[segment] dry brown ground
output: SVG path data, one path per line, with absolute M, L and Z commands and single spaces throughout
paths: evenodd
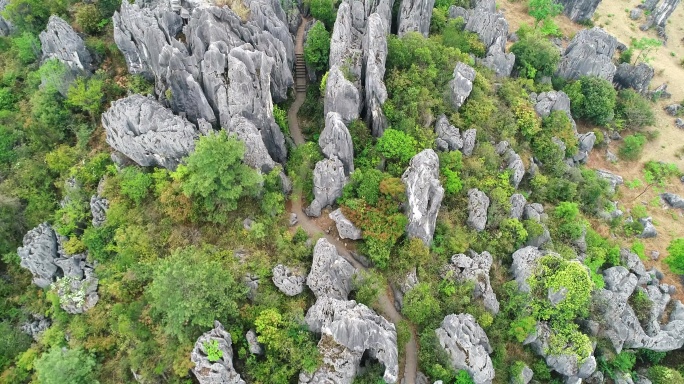
M 677 164 L 680 170 L 684 171 L 684 130 L 674 127 L 674 118 L 663 112 L 663 107 L 669 104 L 684 101 L 684 68 L 680 63 L 684 58 L 684 6 L 679 6 L 669 20 L 666 30 L 669 40 L 666 46 L 661 47 L 650 55 L 654 58 L 650 63 L 655 69 L 656 75 L 651 83 L 653 88 L 665 82 L 672 96 L 671 100 L 661 100 L 655 103 L 656 125 L 649 130 L 658 131 L 658 136 L 646 144 L 642 158 L 636 162 L 619 162 L 613 165 L 605 160 L 606 148 L 594 149 L 587 166 L 597 169 L 605 169 L 620 175 L 628 182 L 637 178 L 643 180 L 643 164 L 650 160 L 662 161 Z M 669 209 L 658 197 L 659 192 L 666 191 L 684 195 L 684 184 L 677 180 L 673 180 L 665 188 L 651 188 L 642 194 L 645 187 L 630 189 L 625 186 L 620 187 L 617 197 L 620 208 L 626 213 L 637 204 L 644 204 L 658 231 L 658 238 L 643 240 L 648 257 L 653 250 L 660 252 L 660 258 L 656 261 L 650 260 L 645 263 L 649 268 L 653 266 L 666 273 L 665 282 L 677 286 L 677 298 L 684 299 L 684 290 L 679 276 L 669 273 L 669 269 L 662 261 L 667 255 L 666 247 L 673 238 L 684 238 L 684 211 Z M 595 25 L 602 27 L 628 46 L 632 38 L 657 37 L 654 31 L 642 31 L 638 28 L 645 20 L 645 16 L 636 21 L 629 18 L 629 11 L 639 4 L 641 0 L 603 0 L 598 7 L 594 19 Z M 509 31 L 516 31 L 522 23 L 533 24 L 534 19 L 527 14 L 526 0 L 519 0 L 515 2 L 502 1 L 499 6 L 509 23 Z M 556 21 L 565 37 L 569 40 L 578 31 L 586 27 L 574 23 L 561 14 Z M 609 228 L 604 224 L 593 222 L 597 230 L 604 235 L 609 235 Z M 618 153 L 620 142 L 612 142 L 609 148 L 613 153 Z M 634 239 L 618 239 L 622 246 L 629 247 Z

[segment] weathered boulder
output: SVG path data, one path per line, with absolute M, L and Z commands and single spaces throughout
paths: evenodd
M 31 314 L 32 321 L 27 321 L 21 325 L 21 331 L 31 336 L 34 340 L 38 341 L 39 338 L 42 333 L 52 325 L 51 320 L 45 317 L 41 314 Z
M 526 364 L 523 364 L 523 368 L 516 375 L 511 377 L 511 379 L 510 383 L 513 384 L 527 384 L 532 380 L 534 373 L 530 367 Z
M 441 115 L 437 120 L 435 127 L 435 132 L 437 135 L 436 143 L 439 150 L 446 151 L 460 150 L 463 146 L 463 140 L 459 131 L 459 129 L 450 124 L 445 115 Z
M 1 15 L 0 16 L 0 36 L 8 36 L 14 31 L 14 27 L 12 23 Z M 0 12 L 4 11 L 5 8 L 9 2 L 9 0 L 0 0 Z
M 577 136 L 579 144 L 578 152 L 573 156 L 572 160 L 576 163 L 584 164 L 587 160 L 589 154 L 593 149 L 596 139 L 595 133 L 593 131 L 588 133 L 580 134 Z
M 317 217 L 321 215 L 321 210 L 327 206 L 334 204 L 337 199 L 342 196 L 342 191 L 347 181 L 342 162 L 335 156 L 331 158 L 320 161 L 316 164 L 313 174 L 314 194 L 315 199 L 307 209 L 305 213 L 309 216 L 313 216 Z
M 58 256 L 57 251 L 58 247 L 56 234 L 50 225 L 46 223 L 43 223 L 28 232 L 23 239 L 23 247 L 18 248 L 17 252 L 21 260 L 20 266 L 29 270 L 33 276 L 33 283 L 42 288 L 47 288 L 60 273 L 57 266 L 54 261 Z
M 109 207 L 109 202 L 107 198 L 101 197 L 97 195 L 92 195 L 90 201 L 90 206 L 92 217 L 92 223 L 94 227 L 99 227 L 103 225 L 106 220 L 106 214 Z
M 467 225 L 479 232 L 484 231 L 487 221 L 487 211 L 489 207 L 490 201 L 485 193 L 475 188 L 468 190 L 468 209 L 469 215 L 467 221 Z
M 508 23 L 502 13 L 497 13 L 495 9 L 495 3 L 490 1 L 481 1 L 477 3 L 476 8 L 471 11 L 467 11 L 464 20 L 466 21 L 465 30 L 476 33 L 487 49 L 488 55 L 492 48 L 497 47 L 490 52 L 504 53 L 508 34 Z
M 399 13 L 397 17 L 398 28 L 397 31 L 398 36 L 401 37 L 410 32 L 416 32 L 421 33 L 424 37 L 428 37 L 433 9 L 435 1 L 433 0 L 401 0 L 401 4 Z
M 402 176 L 402 181 L 406 187 L 406 192 L 408 203 L 406 212 L 408 219 L 407 231 L 409 236 L 420 238 L 427 245 L 431 244 L 436 224 L 436 220 L 444 193 L 444 189 L 441 185 L 439 178 L 439 159 L 436 153 L 431 149 L 425 149 L 411 159 L 409 166 Z
M 526 199 L 521 193 L 516 193 L 511 196 L 510 201 L 511 207 L 510 216 L 511 218 L 521 220 L 523 215 L 524 210 L 527 203 Z
M 340 115 L 345 124 L 349 124 L 359 117 L 361 102 L 359 92 L 355 85 L 345 77 L 339 67 L 334 66 L 329 70 L 326 86 L 324 106 L 324 112 L 327 117 L 329 112 L 335 112 Z
M 623 63 L 618 66 L 613 79 L 614 83 L 617 89 L 631 88 L 644 95 L 649 89 L 650 83 L 655 73 L 653 67 L 643 62 L 635 66 L 628 63 Z
M 270 171 L 277 165 L 270 156 L 263 140 L 263 136 L 259 132 L 256 126 L 249 120 L 241 116 L 231 119 L 230 126 L 227 130 L 230 133 L 235 135 L 239 140 L 243 142 L 245 146 L 244 163 L 254 168 L 266 173 Z
M 258 342 L 257 336 L 255 330 L 251 329 L 246 333 L 245 337 L 247 341 L 250 353 L 254 354 L 261 355 L 264 353 L 264 349 L 262 345 Z
M 635 20 L 637 20 L 641 18 L 643 14 L 643 10 L 639 8 L 635 8 L 631 10 L 629 15 L 630 19 Z
M 358 370 L 364 352 L 384 365 L 385 369 L 383 377 L 386 383 L 396 383 L 398 374 L 398 355 L 396 330 L 394 325 L 368 307 L 352 300 L 342 300 L 331 297 L 319 297 L 316 302 L 307 312 L 305 321 L 312 332 L 323 334 L 319 343 L 319 350 L 323 356 L 323 364 L 317 371 L 310 375 L 300 375 L 300 383 L 351 383 Z
M 612 191 L 613 192 L 614 192 L 618 185 L 622 185 L 624 182 L 622 177 L 618 175 L 612 173 L 608 171 L 599 169 L 600 170 L 596 170 L 597 175 L 602 178 L 607 180 Z
M 674 123 L 677 128 L 684 129 L 684 119 L 680 118 L 676 118 Z
M 406 294 L 416 286 L 419 282 L 417 274 L 416 268 L 413 268 L 407 273 L 405 277 L 398 282 L 396 286 L 394 285 L 392 286 L 394 294 L 394 303 L 397 310 L 401 311 L 403 304 L 403 299 Z
M 664 29 L 666 25 L 667 21 L 678 5 L 681 0 L 663 0 L 651 2 L 652 5 L 645 8 L 651 12 L 646 23 L 639 27 L 644 31 L 654 26 L 656 26 Z
M 479 60 L 479 63 L 495 72 L 495 75 L 500 78 L 509 77 L 512 73 L 515 62 L 515 56 L 512 52 L 506 53 L 501 48 L 503 45 L 505 48 L 505 44 L 496 43 L 488 49 L 487 54 L 484 59 Z
M 600 2 L 600 0 L 560 0 L 559 3 L 563 5 L 563 12 L 567 17 L 576 22 L 581 21 L 591 20 L 594 13 Z
M 277 264 L 272 270 L 272 280 L 275 286 L 283 293 L 288 296 L 294 296 L 303 292 L 305 287 L 306 277 L 302 274 L 300 274 L 281 264 Z
M 473 88 L 473 83 L 476 73 L 474 69 L 465 63 L 461 62 L 457 63 L 453 73 L 453 79 L 449 82 L 450 98 L 451 105 L 456 109 L 460 108 L 470 94 Z
M 388 27 L 378 13 L 373 13 L 368 17 L 366 34 L 364 38 L 365 95 L 366 111 L 365 115 L 373 136 L 380 137 L 388 125 L 388 123 L 383 111 L 382 107 L 388 97 L 386 88 L 384 82 L 385 68 L 387 53 L 387 32 Z
M 440 345 L 448 355 L 453 368 L 457 370 L 462 369 L 468 372 L 476 384 L 487 384 L 492 383 L 495 375 L 493 364 L 489 355 L 492 351 L 487 335 L 484 331 L 477 323 L 474 317 L 469 314 L 452 314 L 445 317 L 439 328 L 435 331 Z
M 639 219 L 639 221 L 643 226 L 644 228 L 642 232 L 639 236 L 641 238 L 653 238 L 657 237 L 657 231 L 655 227 L 652 222 L 652 218 L 650 217 L 645 217 L 647 218 L 643 218 Z
M 336 227 L 340 238 L 343 239 L 359 240 L 362 239 L 362 233 L 361 229 L 357 228 L 350 220 L 345 217 L 341 209 L 339 208 L 329 214 L 330 219 L 331 219 L 336 223 Z
M 566 93 L 562 91 L 551 91 L 547 92 L 543 92 L 537 95 L 535 94 L 531 95 L 532 100 L 535 104 L 535 110 L 540 117 L 545 118 L 549 116 L 554 111 L 563 111 L 570 120 L 574 130 L 576 131 L 576 124 L 571 114 L 570 107 L 570 100 Z
M 485 251 L 480 254 L 470 251 L 470 257 L 463 254 L 453 255 L 449 264 L 446 265 L 441 272 L 441 276 L 446 279 L 451 279 L 461 283 L 470 281 L 475 284 L 473 292 L 474 298 L 482 298 L 485 308 L 495 316 L 499 311 L 499 303 L 491 285 L 489 273 L 493 262 L 492 255 Z
M 668 115 L 672 116 L 676 116 L 679 115 L 684 107 L 680 104 L 669 104 L 671 105 L 667 105 L 664 109 Z
M 352 173 L 354 169 L 354 156 L 352 138 L 340 114 L 334 112 L 330 112 L 326 115 L 325 122 L 325 127 L 321 133 L 319 138 L 318 143 L 324 155 L 328 158 L 335 156 L 344 164 L 345 175 Z
M 215 321 L 213 329 L 205 333 L 198 338 L 191 353 L 191 361 L 196 365 L 192 370 L 200 384 L 245 384 L 245 382 L 235 370 L 232 360 L 233 356 L 231 335 L 227 332 L 219 321 Z M 216 344 L 222 353 L 221 357 L 217 361 L 211 362 L 209 358 L 207 349 L 210 344 Z
M 568 80 L 575 80 L 583 76 L 596 76 L 612 82 L 616 68 L 612 61 L 617 45 L 617 39 L 609 34 L 604 30 L 598 27 L 593 28 L 579 31 L 567 47 L 564 54 L 561 59 L 556 74 Z
M 512 257 L 513 261 L 511 267 L 511 271 L 518 285 L 518 289 L 522 292 L 529 292 L 530 288 L 527 281 L 533 274 L 537 266 L 537 261 L 546 254 L 535 247 L 531 246 L 527 246 L 520 249 L 513 253 Z
M 102 123 L 106 133 L 106 140 L 108 144 L 141 166 L 159 166 L 174 170 L 182 157 L 186 156 L 194 150 L 194 142 L 198 137 L 198 131 L 190 122 L 179 116 L 175 116 L 172 112 L 156 101 L 150 98 L 136 94 L 113 102 L 109 110 L 102 114 Z
M 554 330 L 545 322 L 538 322 L 535 333 L 528 337 L 523 344 L 529 344 L 534 351 L 539 355 L 545 358 L 547 366 L 551 369 L 566 377 L 566 382 L 581 382 L 581 379 L 585 379 L 591 376 L 597 368 L 597 363 L 595 357 L 591 354 L 583 359 L 580 359 L 575 351 L 569 346 L 565 348 L 563 353 L 553 354 L 549 354 L 549 343 L 553 336 Z
M 312 266 L 306 281 L 307 284 L 317 298 L 328 297 L 341 300 L 346 300 L 348 295 L 351 290 L 352 280 L 352 276 L 355 272 L 354 267 L 346 260 L 339 255 L 334 245 L 328 242 L 325 238 L 321 238 L 317 242 L 314 248 Z
M 539 223 L 546 220 L 546 214 L 544 213 L 544 209 L 542 205 L 538 203 L 532 203 L 530 204 L 526 204 L 523 210 L 523 219 L 528 220 L 533 220 Z
M 525 174 L 525 169 L 524 164 L 520 156 L 511 149 L 509 149 L 506 156 L 505 160 L 507 165 L 507 169 L 511 170 L 510 181 L 513 187 L 517 189 Z
M 94 69 L 92 56 L 86 47 L 84 41 L 71 27 L 68 23 L 56 15 L 51 15 L 46 28 L 39 36 L 41 44 L 43 56 L 43 61 L 53 59 L 57 59 L 66 65 L 73 74 L 80 75 L 89 75 Z
M 662 193 L 660 196 L 670 207 L 675 208 L 684 209 L 684 198 L 678 195 L 671 193 Z
M 80 314 L 90 309 L 95 306 L 99 299 L 97 291 L 99 281 L 94 272 L 94 267 L 86 262 L 86 253 L 79 255 L 74 255 L 67 259 L 56 259 L 54 263 L 64 271 L 64 277 L 58 278 L 52 285 L 60 299 L 60 307 L 70 314 Z M 69 267 L 73 271 L 77 271 L 79 274 L 69 274 Z
M 468 156 L 472 155 L 475 147 L 476 141 L 476 133 L 477 133 L 475 128 L 467 129 L 463 134 L 463 146 L 461 150 L 464 156 Z

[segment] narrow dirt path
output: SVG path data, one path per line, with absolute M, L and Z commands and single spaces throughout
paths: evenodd
M 355 259 L 342 241 L 338 237 L 328 234 L 304 213 L 301 198 L 291 200 L 291 207 L 290 211 L 296 214 L 298 218 L 298 224 L 310 237 L 321 235 L 337 248 L 338 253 L 354 266 L 357 270 L 364 271 L 368 269 Z M 416 331 L 412 327 L 410 339 L 405 346 L 404 353 L 404 372 L 399 374 L 398 383 L 407 384 L 415 384 L 417 372 L 417 357 L 418 349 Z M 294 87 L 297 91 L 295 99 L 288 112 L 288 120 L 290 132 L 294 142 L 298 146 L 305 143 L 304 137 L 301 132 L 297 115 L 306 97 L 305 87 Z M 388 286 L 385 295 L 378 295 L 378 304 L 381 310 L 381 314 L 398 327 L 399 323 L 403 318 L 394 305 L 394 295 Z M 298 28 L 295 50 L 296 55 L 302 55 L 305 26 L 308 19 L 304 19 Z M 298 75 L 294 82 L 306 82 L 306 78 L 302 79 Z M 294 193 L 294 195 L 301 195 L 301 193 Z

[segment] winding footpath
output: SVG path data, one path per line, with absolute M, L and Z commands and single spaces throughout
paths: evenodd
M 327 233 L 321 228 L 303 212 L 302 198 L 291 200 L 291 212 L 297 214 L 298 224 L 309 236 L 323 236 L 337 248 L 338 253 L 360 271 L 368 270 L 357 260 L 353 256 L 340 239 Z M 296 97 L 288 112 L 288 120 L 290 132 L 295 145 L 299 146 L 305 143 L 304 137 L 301 132 L 297 115 L 306 97 L 306 87 L 301 85 L 306 83 L 306 74 L 296 70 Z M 411 327 L 411 336 L 404 349 L 404 371 L 397 382 L 404 384 L 415 384 L 417 372 L 417 358 L 418 348 L 415 328 Z M 403 318 L 394 305 L 394 297 L 389 285 L 384 295 L 378 295 L 378 305 L 382 315 L 398 327 Z M 304 19 L 297 30 L 295 53 L 299 57 L 303 56 L 303 43 L 307 19 Z

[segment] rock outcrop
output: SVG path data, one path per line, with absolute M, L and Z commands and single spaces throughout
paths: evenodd
M 525 175 L 525 169 L 524 164 L 520 156 L 511 149 L 509 149 L 504 156 L 505 160 L 507 169 L 511 171 L 510 178 L 510 182 L 516 190 Z
M 499 311 L 499 303 L 491 285 L 489 273 L 493 262 L 492 255 L 485 251 L 480 254 L 470 251 L 470 257 L 463 254 L 453 255 L 450 263 L 445 266 L 441 272 L 441 276 L 446 279 L 450 279 L 461 283 L 469 281 L 475 284 L 473 292 L 474 298 L 482 298 L 485 308 L 495 316 Z
M 435 1 L 433 0 L 401 0 L 401 5 L 397 20 L 398 26 L 397 33 L 399 37 L 401 37 L 410 32 L 416 32 L 421 33 L 424 37 L 428 37 L 433 9 Z
M 511 205 L 510 218 L 521 220 L 523 215 L 524 209 L 527 203 L 526 198 L 522 194 L 516 193 L 511 196 L 509 200 Z
M 281 264 L 277 264 L 272 270 L 272 280 L 275 286 L 283 293 L 288 296 L 294 296 L 303 292 L 305 287 L 306 277 L 302 274 L 300 274 Z
M 54 260 L 58 257 L 57 251 L 58 247 L 56 234 L 49 224 L 43 223 L 28 232 L 23 239 L 23 247 L 18 248 L 17 252 L 21 260 L 20 266 L 27 269 L 33 274 L 33 283 L 42 288 L 48 288 L 57 277 L 61 277 L 59 270 Z
M 473 83 L 476 73 L 474 69 L 465 63 L 461 62 L 457 63 L 453 73 L 453 79 L 449 82 L 450 98 L 451 105 L 456 109 L 459 109 L 464 103 L 467 98 L 470 94 L 473 88 Z
M 373 13 L 368 17 L 366 34 L 364 38 L 365 100 L 366 105 L 365 110 L 366 120 L 374 137 L 381 137 L 388 124 L 387 119 L 384 114 L 382 107 L 388 97 L 387 91 L 384 82 L 385 68 L 387 53 L 387 32 L 388 28 L 382 18 L 378 13 Z
M 549 354 L 549 344 L 554 332 L 546 322 L 538 322 L 535 333 L 526 339 L 524 344 L 529 344 L 538 355 L 543 356 L 548 367 L 553 370 L 566 377 L 566 382 L 575 383 L 587 378 L 593 374 L 597 367 L 597 363 L 595 358 L 592 354 L 582 359 L 572 351 L 566 353 L 556 354 Z
M 106 220 L 106 214 L 109 207 L 109 202 L 107 198 L 101 197 L 97 195 L 92 195 L 90 201 L 90 206 L 92 218 L 92 225 L 95 227 L 99 227 L 103 225 Z
M 84 41 L 71 27 L 68 23 L 56 15 L 51 15 L 46 28 L 39 36 L 41 44 L 43 56 L 43 61 L 53 59 L 57 59 L 66 65 L 71 72 L 75 75 L 89 75 L 94 69 L 92 56 L 86 47 Z
M 489 207 L 490 200 L 485 193 L 477 189 L 470 189 L 468 192 L 468 209 L 469 215 L 467 221 L 467 225 L 479 232 L 483 231 L 485 229 L 487 221 L 487 211 Z
M 191 353 L 191 359 L 195 366 L 192 370 L 195 376 L 200 384 L 245 384 L 233 366 L 233 356 L 231 335 L 227 332 L 219 321 L 215 321 L 213 329 L 205 333 L 198 338 Z M 216 345 L 221 352 L 221 357 L 216 361 L 210 361 L 207 350 L 209 345 Z
M 437 149 L 443 151 L 461 150 L 463 146 L 464 142 L 461 136 L 459 129 L 450 124 L 445 115 L 441 115 L 437 120 L 435 127 L 435 133 L 437 134 L 436 145 Z
M 583 76 L 596 76 L 612 82 L 616 69 L 612 61 L 613 56 L 617 47 L 618 43 L 616 38 L 610 35 L 604 30 L 598 27 L 579 31 L 567 47 L 561 59 L 556 74 L 568 80 L 575 80 Z
M 330 219 L 331 219 L 335 222 L 339 237 L 342 239 L 358 240 L 362 239 L 362 233 L 361 229 L 357 228 L 350 220 L 345 217 L 341 209 L 339 208 L 329 214 Z
M 615 192 L 617 186 L 622 185 L 624 182 L 622 177 L 605 170 L 599 170 L 601 169 L 597 170 L 596 171 L 597 175 L 602 178 L 608 181 L 609 185 L 610 188 L 612 192 Z
M 618 89 L 631 88 L 642 94 L 646 94 L 649 89 L 650 83 L 655 73 L 653 67 L 643 62 L 635 66 L 628 63 L 623 63 L 618 66 L 614 76 L 613 81 Z
M 660 196 L 670 207 L 675 208 L 684 209 L 684 198 L 678 195 L 671 193 L 662 193 Z
M 570 100 L 566 93 L 562 91 L 550 91 L 546 92 L 543 92 L 538 95 L 534 93 L 529 96 L 535 104 L 535 110 L 540 117 L 545 118 L 555 111 L 563 111 L 570 121 L 575 131 L 576 131 L 576 123 L 571 113 L 570 106 Z
M 314 248 L 312 266 L 306 282 L 316 297 L 329 297 L 341 300 L 346 300 L 351 288 L 352 283 L 351 279 L 355 271 L 354 267 L 347 261 L 339 255 L 334 245 L 328 242 L 325 238 L 321 238 L 317 242 Z
M 492 351 L 487 335 L 477 322 L 473 316 L 469 314 L 452 314 L 445 317 L 441 325 L 435 332 L 439 341 L 440 345 L 448 355 L 453 368 L 457 370 L 463 369 L 468 372 L 476 384 L 491 384 L 495 375 L 493 364 L 489 355 Z
M 436 153 L 431 149 L 425 149 L 411 159 L 409 166 L 402 176 L 402 181 L 406 187 L 406 192 L 408 203 L 406 214 L 408 218 L 407 232 L 410 237 L 420 238 L 427 245 L 431 244 L 436 224 L 436 220 L 444 194 L 444 189 L 441 185 L 439 178 L 439 159 Z
M 321 210 L 327 206 L 334 204 L 337 199 L 342 196 L 342 191 L 347 182 L 347 178 L 344 171 L 344 165 L 335 155 L 331 158 L 320 161 L 316 164 L 313 174 L 314 194 L 315 199 L 306 210 L 306 215 L 317 217 L 321 215 Z
M 113 102 L 109 110 L 102 114 L 102 123 L 106 133 L 106 140 L 108 144 L 141 166 L 160 166 L 169 169 L 175 169 L 181 159 L 186 156 L 194 150 L 194 141 L 198 138 L 199 134 L 195 126 L 181 117 L 177 116 L 158 102 L 150 98 L 136 94 Z
M 0 36 L 8 36 L 14 31 L 14 27 L 12 23 L 0 15 Z M 9 0 L 0 0 L 0 12 L 4 11 L 5 8 L 9 2 Z
M 354 169 L 354 156 L 352 138 L 348 130 L 339 113 L 334 112 L 330 112 L 326 114 L 325 123 L 325 127 L 321 133 L 319 138 L 318 143 L 325 157 L 330 158 L 335 156 L 343 163 L 344 167 L 345 175 L 351 174 Z
M 654 26 L 655 26 L 664 31 L 664 29 L 669 18 L 679 4 L 681 0 L 657 0 L 655 1 L 647 1 L 644 5 L 643 3 L 644 8 L 650 12 L 646 23 L 639 27 L 642 30 L 646 30 Z
M 249 120 L 241 116 L 231 119 L 229 133 L 233 134 L 241 141 L 245 144 L 245 152 L 243 162 L 253 168 L 260 170 L 265 173 L 269 172 L 277 165 L 271 157 L 260 133 L 256 126 Z
M 41 334 L 51 326 L 51 319 L 47 318 L 40 314 L 34 314 L 31 316 L 32 320 L 31 321 L 27 321 L 21 325 L 21 331 L 31 336 L 34 340 L 38 341 Z
M 330 112 L 335 112 L 339 114 L 346 125 L 359 118 L 361 107 L 361 100 L 359 92 L 356 86 L 350 80 L 346 79 L 344 74 L 339 67 L 334 66 L 329 70 L 326 86 L 324 106 L 324 112 L 327 117 Z
M 467 129 L 463 134 L 463 146 L 461 150 L 464 156 L 471 156 L 474 150 L 476 143 L 476 133 L 477 133 L 475 128 Z
M 567 17 L 576 22 L 586 21 L 591 19 L 594 13 L 600 2 L 600 0 L 562 0 L 558 2 L 563 5 L 563 12 Z

